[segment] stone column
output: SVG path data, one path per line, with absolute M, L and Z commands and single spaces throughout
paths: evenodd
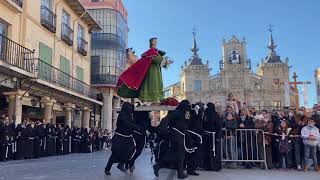
M 52 98 L 48 97 L 42 97 L 41 102 L 42 104 L 43 102 L 44 110 L 44 119 L 46 122 L 55 123 L 53 119 L 53 106 L 56 101 Z
M 75 107 L 75 105 L 71 103 L 65 103 L 63 107 L 64 107 L 65 113 L 65 125 L 68 125 L 71 129 L 72 127 L 72 123 L 71 125 L 72 121 L 72 111 Z
M 14 120 L 15 124 L 16 125 L 21 124 L 22 118 L 22 103 L 21 98 L 24 94 L 24 96 L 28 96 L 29 95 L 25 92 L 27 91 L 18 90 L 13 92 L 4 92 L 3 94 L 7 96 L 8 96 L 9 102 L 9 106 L 8 115 L 10 119 Z
M 103 100 L 103 107 L 102 116 L 103 129 L 106 129 L 110 131 L 112 130 L 112 113 L 113 107 L 112 102 L 114 90 L 110 88 L 111 89 L 108 89 L 102 90 Z
M 82 109 L 82 113 L 81 126 L 83 128 L 87 128 L 89 131 L 89 129 L 90 113 L 91 109 L 87 107 L 85 107 Z

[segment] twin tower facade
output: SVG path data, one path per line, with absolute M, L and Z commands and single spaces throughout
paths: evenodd
M 234 36 L 227 41 L 223 39 L 222 49 L 223 53 L 220 63 L 220 71 L 216 74 L 212 75 L 208 63 L 204 64 L 198 54 L 198 48 L 195 36 L 193 40 L 193 46 L 191 50 L 193 54 L 191 58 L 184 63 L 181 67 L 181 78 L 180 82 L 165 88 L 165 96 L 170 97 L 174 97 L 180 100 L 187 99 L 194 103 L 200 102 L 204 103 L 213 102 L 219 108 L 225 108 L 228 97 L 232 94 L 234 99 L 238 101 L 239 105 L 249 107 L 254 107 L 258 109 L 274 109 L 286 106 L 290 106 L 290 96 L 286 90 L 289 79 L 289 71 L 288 58 L 282 60 L 275 50 L 276 46 L 271 33 L 268 47 L 270 51 L 268 55 L 260 61 L 262 62 L 257 67 L 256 73 L 253 73 L 251 66 L 251 60 L 247 57 L 246 44 L 246 39 L 240 40 Z

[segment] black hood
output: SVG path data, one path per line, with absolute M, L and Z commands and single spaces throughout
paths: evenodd
M 177 108 L 177 110 L 187 111 L 191 111 L 191 105 L 189 101 L 188 100 L 184 100 L 180 102 Z
M 132 114 L 134 110 L 134 106 L 130 103 L 129 102 L 125 102 L 122 106 L 121 111 L 123 113 Z

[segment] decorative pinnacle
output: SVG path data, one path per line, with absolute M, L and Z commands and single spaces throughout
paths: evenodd
M 268 47 L 271 51 L 271 53 L 270 51 L 271 55 L 276 55 L 276 54 L 275 50 L 277 46 L 274 41 L 273 38 L 273 34 L 272 36 L 273 32 L 273 28 L 274 26 L 270 24 L 268 27 L 268 31 L 270 32 L 270 39 Z
M 198 46 L 197 48 L 196 36 L 195 38 L 196 34 L 196 29 L 194 26 L 193 28 L 192 31 L 193 29 L 192 35 L 193 33 L 193 45 L 191 50 L 195 56 L 196 54 L 197 56 L 197 53 L 199 50 Z

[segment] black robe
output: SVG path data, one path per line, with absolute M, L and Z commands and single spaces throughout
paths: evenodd
M 65 155 L 70 153 L 71 151 L 71 146 L 70 142 L 71 143 L 70 141 L 71 133 L 69 128 L 64 128 L 62 132 L 63 146 L 62 154 Z
M 134 119 L 137 125 L 141 126 L 142 127 L 142 131 L 144 131 L 145 132 L 137 131 L 133 130 L 133 137 L 136 143 L 136 152 L 134 156 L 132 158 L 129 163 L 130 166 L 133 166 L 135 162 L 136 159 L 140 156 L 142 152 L 145 147 L 146 143 L 146 134 L 145 130 L 149 130 L 151 127 L 151 120 L 149 114 L 149 112 L 139 111 L 138 111 L 134 113 Z
M 134 123 L 131 115 L 129 114 L 120 112 L 120 113 L 117 120 L 117 129 L 115 130 L 115 134 L 112 139 L 112 146 L 111 148 L 113 156 L 120 162 L 124 162 L 123 163 L 127 162 L 132 159 L 136 152 L 136 146 L 135 141 L 132 135 L 133 134 L 133 130 L 135 130 L 139 132 L 146 131 L 139 126 Z
M 47 123 L 45 130 L 45 152 L 47 156 L 52 156 L 56 155 L 56 141 L 57 139 L 54 125 L 48 124 Z
M 25 156 L 25 148 L 26 142 L 24 138 L 22 136 L 22 132 L 24 128 L 19 124 L 16 129 L 15 132 L 15 147 L 16 145 L 15 150 L 15 159 L 19 160 L 24 158 Z
M 202 168 L 206 170 L 213 171 L 217 171 L 221 170 L 222 166 L 221 157 L 221 149 L 222 125 L 222 121 L 220 116 L 215 111 L 215 109 L 210 110 L 206 109 L 206 111 L 205 118 L 203 123 L 203 127 L 205 131 L 203 135 L 202 154 L 202 159 L 203 161 Z M 216 133 L 214 135 L 214 137 L 212 133 Z
M 92 141 L 91 138 L 87 130 L 88 129 L 82 129 L 81 136 L 81 153 L 88 153 L 92 152 L 92 143 L 91 145 Z
M 3 126 L 2 128 L 0 137 L 1 137 L 0 143 L 1 148 L 0 149 L 0 160 L 9 160 L 13 158 L 14 150 L 14 141 L 13 137 L 14 133 L 11 127 L 12 126 Z
M 81 139 L 80 129 L 74 129 L 71 131 L 72 143 L 72 153 L 80 153 L 80 149 Z
M 117 127 L 115 131 L 115 133 L 112 139 L 112 145 L 111 149 L 112 153 L 110 157 L 109 158 L 105 171 L 110 171 L 111 167 L 112 167 L 113 163 L 119 163 L 123 164 L 127 163 L 132 159 L 136 152 L 136 148 L 135 141 L 132 135 L 134 130 L 141 132 L 145 131 L 139 126 L 135 124 L 133 120 L 131 108 L 128 106 L 132 106 L 131 104 L 127 103 L 126 105 L 126 103 L 122 106 L 122 110 L 119 114 L 117 121 Z
M 22 131 L 22 135 L 25 140 L 25 159 L 29 159 L 33 158 L 34 148 L 34 133 L 33 129 L 30 124 Z
M 182 109 L 178 109 L 173 112 L 169 114 L 166 118 L 169 122 L 168 127 L 169 125 L 169 132 L 168 136 L 169 142 L 169 148 L 164 155 L 164 156 L 159 159 L 159 164 L 161 168 L 165 165 L 173 166 L 173 167 L 177 168 L 178 172 L 178 174 L 182 172 L 183 170 L 183 165 L 185 157 L 186 150 L 185 143 L 185 134 L 187 133 L 188 125 L 188 118 L 190 118 L 190 114 L 189 112 Z
M 191 172 L 192 171 L 196 170 L 196 168 L 200 166 L 201 153 L 200 148 L 202 144 L 202 135 L 204 132 L 202 124 L 202 113 L 197 114 L 194 110 L 192 111 L 191 112 L 191 120 L 189 121 L 188 130 L 186 136 L 186 141 L 187 147 L 193 149 L 193 151 L 189 153 L 186 154 L 186 160 L 187 170 Z

